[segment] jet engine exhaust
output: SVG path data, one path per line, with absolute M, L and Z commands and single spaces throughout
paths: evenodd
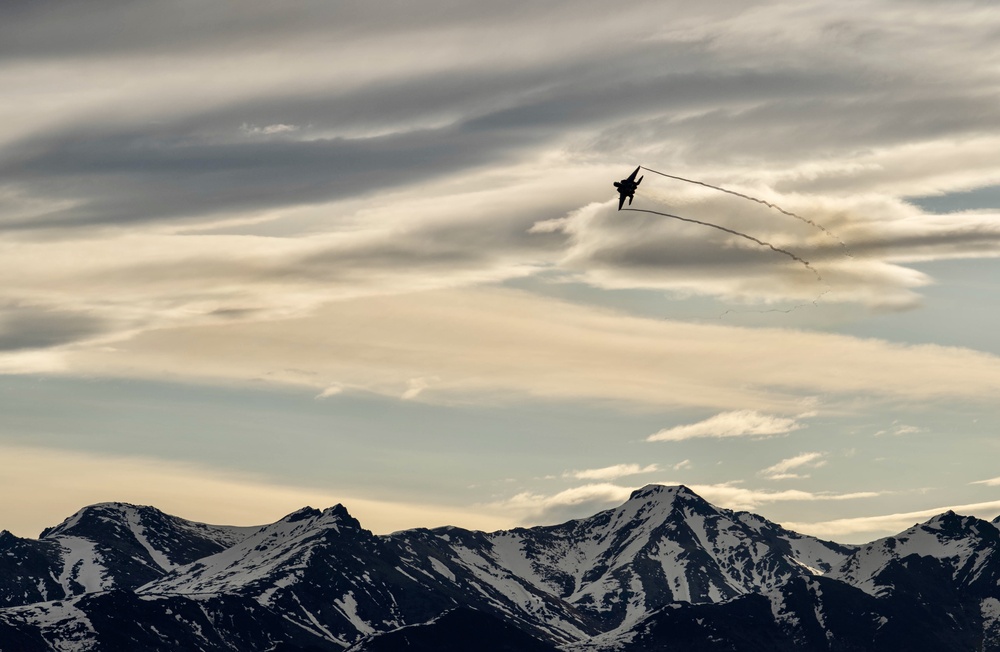
M 632 207 L 619 209 L 625 211 L 643 212 L 670 218 L 714 228 L 721 231 L 744 238 L 760 245 L 767 247 L 776 252 L 784 255 L 798 262 L 808 269 L 816 276 L 817 280 L 822 281 L 820 273 L 805 260 L 791 252 L 744 233 L 715 224 L 672 214 L 645 209 L 633 208 Z
M 837 241 L 844 250 L 846 255 L 853 258 L 853 254 L 847 245 L 840 238 L 823 226 L 807 218 L 786 210 L 777 205 L 762 199 L 744 194 L 736 191 L 699 181 L 668 174 L 643 166 L 639 166 L 645 170 L 664 177 L 702 186 L 745 199 L 761 204 L 808 224 L 820 230 L 828 236 Z

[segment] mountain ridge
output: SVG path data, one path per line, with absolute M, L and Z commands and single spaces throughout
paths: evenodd
M 946 512 L 895 535 L 860 546 L 847 546 L 790 531 L 758 515 L 715 507 L 685 486 L 648 485 L 632 492 L 622 505 L 561 524 L 485 532 L 454 527 L 416 528 L 378 536 L 369 531 L 341 504 L 321 510 L 305 506 L 270 524 L 242 528 L 195 523 L 146 506 L 107 502 L 85 507 L 33 540 L 0 532 L 0 650 L 165 650 L 181 644 L 192 649 L 291 650 L 390 649 L 403 630 L 421 638 L 422 645 L 453 645 L 456 632 L 494 636 L 495 649 L 514 649 L 528 639 L 567 650 L 637 652 L 647 649 L 885 650 L 892 640 L 908 641 L 909 649 L 955 649 L 978 641 L 981 649 L 1000 649 L 1000 533 L 996 523 Z M 485 648 L 487 639 L 467 642 L 468 649 Z

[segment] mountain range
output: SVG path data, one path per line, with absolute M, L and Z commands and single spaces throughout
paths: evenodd
M 408 530 L 387 535 L 372 535 L 341 504 L 324 510 L 304 508 L 260 528 L 198 524 L 145 506 L 105 503 L 86 507 L 33 540 L 0 532 L 0 651 L 9 652 L 60 651 L 284 651 L 501 650 L 586 652 L 707 651 L 829 651 L 1000 650 L 1000 530 L 997 523 L 947 512 L 893 536 L 860 546 L 848 546 L 795 533 L 757 515 L 714 507 L 687 488 L 651 485 L 638 490 L 621 506 L 563 524 L 485 533 L 453 527 Z

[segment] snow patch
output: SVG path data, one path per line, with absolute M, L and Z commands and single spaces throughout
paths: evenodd
M 352 592 L 348 591 L 341 599 L 335 599 L 334 603 L 340 612 L 349 620 L 356 630 L 365 635 L 372 635 L 376 630 L 372 627 L 358 615 L 357 610 L 358 604 Z
M 989 597 L 982 600 L 980 607 L 981 613 L 983 620 L 983 649 L 995 649 L 1000 642 L 1000 600 L 992 597 Z
M 98 650 L 95 639 L 96 631 L 84 612 L 79 609 L 70 600 L 60 602 L 51 602 L 3 610 L 3 616 L 7 619 L 17 621 L 38 628 L 46 643 L 56 652 L 89 652 Z
M 58 581 L 68 596 L 80 593 L 79 589 L 73 588 L 73 584 L 82 587 L 84 592 L 89 593 L 111 589 L 114 584 L 113 578 L 109 577 L 94 543 L 86 539 L 72 536 L 59 536 L 57 540 L 63 551 L 63 569 Z
M 430 557 L 429 560 L 434 570 L 439 574 L 453 582 L 456 581 L 455 575 L 442 563 L 435 557 Z

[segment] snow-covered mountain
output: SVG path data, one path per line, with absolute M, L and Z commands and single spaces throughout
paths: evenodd
M 925 523 L 916 525 L 899 534 L 864 545 L 830 575 L 860 588 L 873 595 L 881 595 L 893 590 L 892 572 L 902 560 L 912 556 L 937 560 L 942 563 L 953 581 L 960 586 L 996 586 L 998 578 L 995 573 L 1000 569 L 1000 532 L 994 524 L 974 517 L 962 517 L 950 511 L 934 517 Z
M 45 530 L 37 540 L 18 538 L 6 531 L 0 533 L 0 606 L 24 605 L 113 589 L 133 589 L 161 576 L 167 571 L 228 548 L 255 529 L 205 525 L 170 516 L 152 507 L 141 507 L 120 503 L 105 503 L 86 507 L 56 526 Z
M 341 646 L 346 646 L 367 635 L 430 619 L 460 603 L 445 592 L 423 584 L 407 572 L 391 542 L 364 529 L 341 505 L 321 511 L 304 508 L 271 525 L 265 526 L 229 548 L 176 570 L 138 589 L 139 595 L 237 595 L 251 598 L 316 636 Z
M 636 652 L 643 650 L 898 650 L 1000 649 L 1000 531 L 994 523 L 948 513 L 867 546 L 845 546 L 794 533 L 753 514 L 716 508 L 687 488 L 651 485 L 637 491 L 621 506 L 563 524 L 486 533 L 451 527 L 372 535 L 340 505 L 321 511 L 306 507 L 268 526 L 241 528 L 204 525 L 170 516 L 152 508 L 110 502 L 85 508 L 35 540 L 0 532 L 0 651 L 71 650 L 391 650 L 405 644 L 415 649 L 550 649 Z
M 714 603 L 775 586 L 792 578 L 841 565 L 854 549 L 789 532 L 761 518 L 715 508 L 686 487 L 650 486 L 634 492 L 626 504 L 588 518 L 553 526 L 488 533 L 465 532 L 454 528 L 405 532 L 389 537 L 401 544 L 405 563 L 428 574 L 460 578 L 488 598 L 508 604 L 507 615 L 521 621 L 542 616 L 556 640 L 576 641 L 583 635 L 629 628 L 657 608 L 673 602 Z M 558 598 L 555 606 L 545 599 Z

